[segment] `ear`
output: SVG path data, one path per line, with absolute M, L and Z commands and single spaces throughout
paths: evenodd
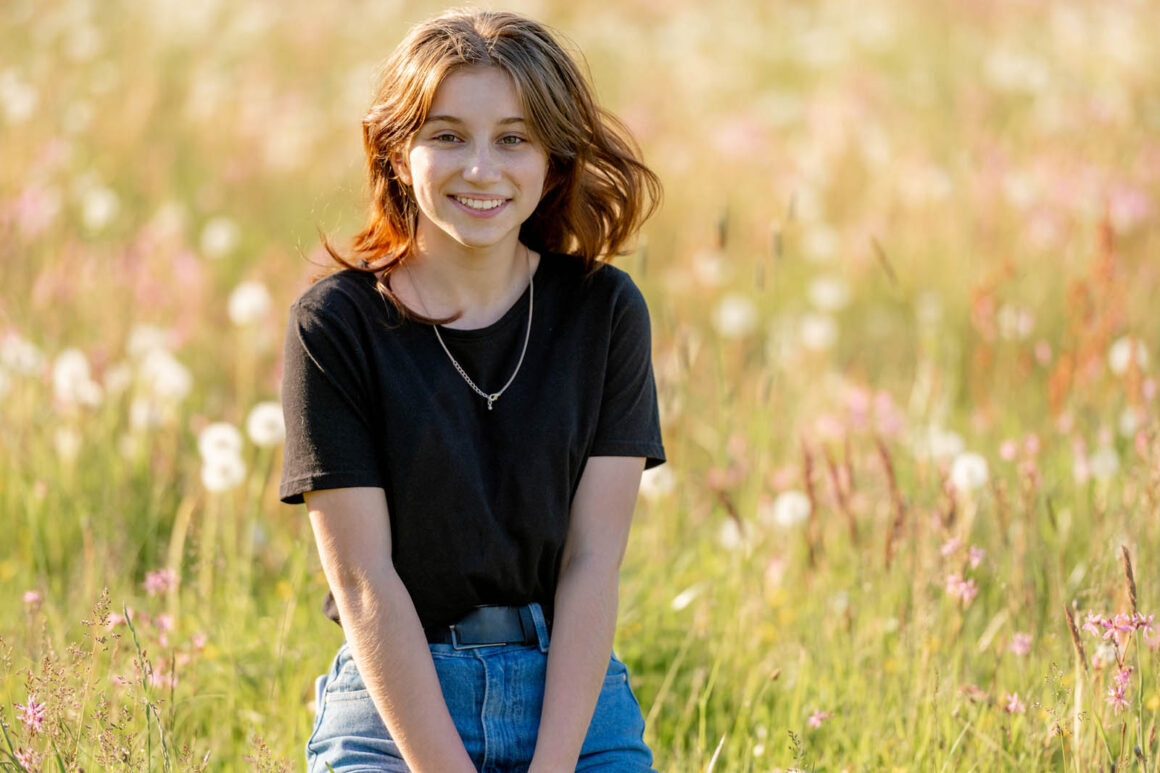
M 407 156 L 403 149 L 397 149 L 389 154 L 390 163 L 397 178 L 406 186 L 411 186 L 412 182 L 411 171 L 409 167 Z

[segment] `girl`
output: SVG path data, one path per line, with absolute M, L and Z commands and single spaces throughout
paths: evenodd
M 309 771 L 650 771 L 653 757 L 642 739 L 644 724 L 623 664 L 611 653 L 617 610 L 618 575 L 642 469 L 664 462 L 651 364 L 648 309 L 630 277 L 602 261 L 620 252 L 659 199 L 659 185 L 621 124 L 598 107 L 579 69 L 542 25 L 512 13 L 451 12 L 415 27 L 391 56 L 363 128 L 372 200 L 368 225 L 354 239 L 349 259 L 326 247 L 343 269 L 314 284 L 292 306 L 286 340 L 283 393 L 287 432 L 281 493 L 284 503 L 306 503 L 330 591 L 325 608 L 346 635 L 329 673 L 317 679 L 317 719 L 306 749 Z

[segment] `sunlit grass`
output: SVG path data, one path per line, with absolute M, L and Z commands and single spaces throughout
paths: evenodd
M 1160 285 L 1160 54 L 1147 34 L 1160 20 L 1147 2 L 905 4 L 896 2 L 708 5 L 679 2 L 594 7 L 547 3 L 525 9 L 556 25 L 585 52 L 602 98 L 631 125 L 666 186 L 665 207 L 622 259 L 649 298 L 668 464 L 646 477 L 623 576 L 617 651 L 630 667 L 660 771 L 887 770 L 1159 770 L 1160 663 L 1154 626 L 1160 556 L 1155 294 Z M 360 119 L 377 64 L 409 25 L 438 5 L 193 4 L 13 0 L 0 14 L 0 584 L 0 770 L 297 770 L 313 717 L 313 678 L 326 669 L 342 634 L 318 609 L 325 586 L 304 513 L 276 501 L 280 454 L 267 403 L 277 401 L 284 311 L 322 264 L 316 231 L 346 235 L 361 221 Z M 1123 547 L 1135 568 L 1131 599 Z

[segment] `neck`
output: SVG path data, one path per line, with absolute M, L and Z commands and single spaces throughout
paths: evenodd
M 394 289 L 405 304 L 429 317 L 440 318 L 461 314 L 449 327 L 465 329 L 483 327 L 497 320 L 511 307 L 524 291 L 539 259 L 516 239 L 485 250 L 473 250 L 457 244 L 451 249 L 442 246 L 437 250 L 420 237 L 406 260 L 406 270 L 401 272 L 405 281 Z

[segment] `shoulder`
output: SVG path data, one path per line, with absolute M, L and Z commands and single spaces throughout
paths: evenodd
M 364 272 L 346 269 L 325 276 L 309 287 L 292 303 L 290 317 L 301 322 L 328 320 L 337 320 L 351 327 L 357 327 L 373 316 L 381 317 L 384 312 L 385 300 L 377 293 L 375 276 Z
M 598 261 L 591 272 L 586 272 L 583 261 L 575 256 L 546 253 L 541 258 L 550 271 L 550 275 L 569 285 L 584 296 L 585 304 L 602 304 L 613 310 L 625 307 L 647 310 L 643 295 L 628 272 L 605 261 Z

